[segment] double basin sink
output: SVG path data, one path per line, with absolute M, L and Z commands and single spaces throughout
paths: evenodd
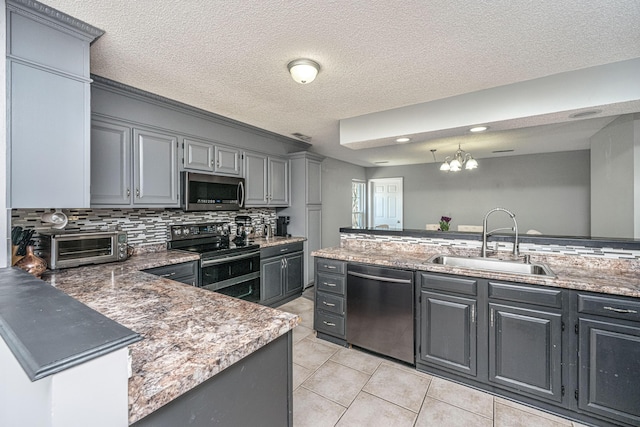
M 555 277 L 555 275 L 547 265 L 539 263 L 527 263 L 520 261 L 501 260 L 488 258 L 455 256 L 449 255 L 436 255 L 428 260 L 429 263 L 457 267 L 506 273 Z

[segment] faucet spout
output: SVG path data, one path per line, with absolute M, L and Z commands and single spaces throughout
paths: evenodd
M 490 210 L 485 216 L 483 220 L 482 246 L 481 251 L 481 257 L 486 258 L 487 254 L 487 236 L 496 231 L 506 229 L 504 228 L 497 229 L 487 232 L 487 225 L 488 219 L 491 214 L 495 212 L 501 211 L 506 213 L 510 216 L 513 221 L 514 225 L 511 230 L 515 231 L 515 236 L 513 250 L 513 255 L 517 257 L 519 253 L 518 236 L 518 228 L 517 223 L 515 218 L 515 214 L 504 208 L 498 207 Z

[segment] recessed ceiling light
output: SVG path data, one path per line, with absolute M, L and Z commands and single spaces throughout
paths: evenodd
M 569 118 L 582 118 L 598 114 L 602 112 L 602 110 L 589 110 L 581 112 L 580 112 L 569 115 Z
M 395 141 L 399 143 L 405 143 L 411 141 L 411 139 L 407 137 L 399 137 L 401 138 L 397 138 Z
M 477 132 L 483 132 L 489 129 L 489 127 L 487 126 L 475 126 L 477 127 L 470 128 L 469 131 L 472 132 L 476 133 Z

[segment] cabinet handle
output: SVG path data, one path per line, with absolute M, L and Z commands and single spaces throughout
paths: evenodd
M 475 305 L 471 305 L 471 322 L 474 323 L 475 323 Z
M 140 191 L 137 187 L 136 189 L 136 197 L 139 198 L 140 196 Z
M 493 328 L 494 326 L 494 309 L 491 309 L 490 312 L 490 327 Z
M 161 277 L 171 277 L 175 275 L 176 273 L 177 272 L 173 272 L 169 273 L 161 275 Z
M 334 283 L 331 283 L 325 282 L 323 284 L 329 287 L 335 287 L 338 286 Z
M 330 269 L 334 269 L 338 268 L 336 266 L 328 265 L 327 266 L 325 263 L 324 268 Z
M 130 189 L 128 188 L 127 187 L 126 193 L 127 197 L 129 197 L 131 193 Z
M 330 307 L 335 307 L 335 304 L 333 303 L 329 303 L 325 301 L 323 301 L 323 304 Z
M 623 309 L 607 306 L 603 307 L 604 310 L 612 311 L 617 313 L 628 314 L 635 314 L 639 313 L 635 310 L 629 309 Z
M 212 159 L 210 163 L 212 167 L 213 166 L 215 165 L 215 160 Z
M 331 322 L 323 321 L 323 322 L 325 325 L 335 327 L 336 325 L 336 324 Z

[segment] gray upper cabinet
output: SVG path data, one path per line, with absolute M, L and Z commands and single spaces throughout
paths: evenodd
M 111 121 L 104 119 L 93 119 L 91 131 L 92 141 L 91 166 L 91 205 L 95 207 L 134 207 L 179 207 L 178 150 L 177 137 L 159 132 L 132 128 L 125 123 Z
M 93 120 L 91 128 L 91 139 L 92 143 L 91 156 L 91 205 L 129 205 L 131 201 L 131 155 L 132 151 L 131 138 L 131 128 L 118 124 Z
M 90 102 L 89 45 L 102 31 L 50 8 L 40 9 L 37 4 L 25 4 L 7 1 L 7 57 L 8 143 L 10 155 L 9 190 L 9 206 L 13 208 L 78 208 L 89 207 L 90 169 Z
M 179 206 L 178 181 L 178 166 L 177 155 L 178 143 L 176 137 L 161 133 L 134 129 L 134 147 L 133 154 L 134 164 L 134 205 L 151 205 L 174 206 Z
M 193 170 L 209 172 L 213 172 L 215 163 L 214 156 L 214 146 L 210 143 L 184 138 L 182 146 L 183 148 L 183 167 L 187 170 Z
M 283 206 L 288 206 L 289 202 L 289 163 L 287 159 L 269 156 L 263 154 L 250 152 L 244 152 L 244 171 L 246 192 L 245 203 L 246 207 L 270 206 L 274 207 Z
M 241 153 L 239 149 L 215 144 L 211 142 L 185 138 L 183 140 L 183 168 L 186 170 L 194 170 L 224 175 L 239 176 L 242 174 L 242 168 Z

